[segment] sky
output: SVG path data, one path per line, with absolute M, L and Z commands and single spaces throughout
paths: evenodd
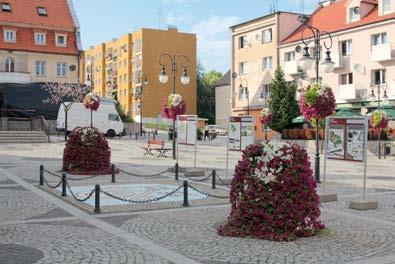
M 81 28 L 82 42 L 84 49 L 89 47 L 136 30 L 142 27 L 167 29 L 168 25 L 176 26 L 180 32 L 196 33 L 198 39 L 197 48 L 197 54 L 198 60 L 203 66 L 206 71 L 215 70 L 225 73 L 230 67 L 230 51 L 231 37 L 229 27 L 236 24 L 269 14 L 275 0 L 111 0 L 73 0 L 74 5 Z M 277 10 L 310 13 L 317 7 L 319 0 L 277 0 Z M 301 2 L 304 2 L 304 9 L 301 8 Z

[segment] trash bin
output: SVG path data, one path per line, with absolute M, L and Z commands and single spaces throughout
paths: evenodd
M 177 138 L 177 132 L 176 130 L 174 134 L 172 128 L 171 130 L 170 128 L 168 132 L 169 141 L 172 141 L 173 139 L 173 135 L 175 135 L 175 138 Z

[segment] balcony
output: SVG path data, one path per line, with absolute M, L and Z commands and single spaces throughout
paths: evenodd
M 284 73 L 287 75 L 294 75 L 299 74 L 298 69 L 298 64 L 296 60 L 292 60 L 294 61 L 286 61 L 284 64 Z
M 356 89 L 356 85 L 354 84 L 346 84 L 344 85 L 339 85 L 339 92 L 338 99 L 347 101 L 349 100 L 353 100 L 357 99 Z
M 394 57 L 392 53 L 395 51 L 395 45 L 391 43 L 385 43 L 387 44 L 375 45 L 377 46 L 372 46 L 372 61 L 379 62 L 385 61 L 392 60 Z
M 20 72 L 0 72 L 0 83 L 27 83 L 31 82 L 31 78 L 30 73 Z

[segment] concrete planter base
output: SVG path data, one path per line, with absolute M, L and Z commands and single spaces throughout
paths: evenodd
M 359 199 L 361 200 L 353 200 L 349 202 L 349 207 L 350 209 L 361 210 L 368 210 L 377 209 L 378 207 L 378 202 L 374 200 L 365 200 Z
M 205 176 L 205 172 L 204 170 L 196 169 L 187 169 L 184 173 L 185 176 L 192 177 L 200 177 Z
M 335 193 L 329 193 L 323 192 L 325 193 L 320 193 L 318 194 L 320 199 L 321 204 L 322 203 L 327 202 L 333 202 L 338 200 L 337 194 Z

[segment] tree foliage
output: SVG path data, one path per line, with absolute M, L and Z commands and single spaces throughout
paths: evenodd
M 197 74 L 197 108 L 198 116 L 202 118 L 209 118 L 209 123 L 214 124 L 215 122 L 215 94 L 214 83 L 222 77 L 222 73 L 212 70 L 208 72 L 205 72 L 203 67 L 199 63 Z
M 278 132 L 280 132 L 284 129 L 292 127 L 292 119 L 296 117 L 300 114 L 298 103 L 296 99 L 296 92 L 297 88 L 295 84 L 290 84 L 285 81 L 284 77 L 284 73 L 282 69 L 278 67 L 275 73 L 275 77 L 271 84 L 271 96 L 269 106 L 273 114 L 273 119 L 270 125 L 271 128 Z
M 124 122 L 133 122 L 133 120 L 130 116 L 126 115 L 124 110 L 120 103 L 117 100 L 115 104 L 116 108 L 116 109 L 123 123 Z

